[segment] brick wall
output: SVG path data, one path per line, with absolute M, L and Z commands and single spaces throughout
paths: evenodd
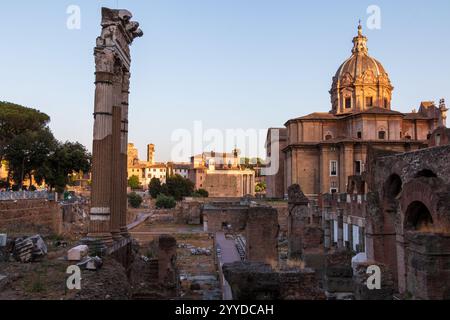
M 62 217 L 61 209 L 58 204 L 54 202 L 41 199 L 34 199 L 32 200 L 4 201 L 0 201 L 0 231 L 5 233 L 24 232 L 48 233 L 61 233 Z

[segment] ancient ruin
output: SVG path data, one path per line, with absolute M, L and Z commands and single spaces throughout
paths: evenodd
M 89 237 L 100 239 L 107 245 L 112 244 L 113 240 L 119 240 L 127 236 L 126 224 L 127 192 L 127 155 L 128 133 L 128 99 L 129 93 L 131 56 L 129 47 L 135 38 L 143 36 L 143 32 L 139 28 L 139 23 L 131 21 L 132 15 L 128 10 L 115 10 L 102 8 L 102 31 L 101 36 L 97 38 L 97 45 L 94 50 L 96 68 L 95 117 L 94 130 L 92 184 Z

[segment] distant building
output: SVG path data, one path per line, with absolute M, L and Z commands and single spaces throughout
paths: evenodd
M 155 162 L 155 145 L 153 144 L 149 144 L 147 147 L 147 162 L 150 164 L 154 164 Z
M 168 177 L 179 175 L 185 178 L 189 178 L 189 171 L 191 167 L 191 163 L 156 163 L 155 158 L 155 145 L 151 144 L 147 145 L 147 161 L 140 161 L 139 159 L 138 150 L 133 143 L 128 143 L 128 179 L 133 176 L 137 176 L 141 185 L 145 189 L 147 189 L 150 182 L 153 178 L 159 179 L 162 184 L 166 183 Z
M 274 175 L 267 175 L 266 178 L 267 189 L 266 190 L 266 198 L 272 198 L 285 199 L 285 154 L 282 150 L 287 146 L 287 128 L 269 128 L 267 137 L 266 144 L 267 159 L 272 159 L 272 163 L 267 163 L 268 169 L 272 166 L 278 166 L 278 173 Z M 272 143 L 274 141 L 280 144 L 277 146 L 273 146 Z M 272 154 L 272 148 L 278 154 Z M 277 161 L 277 163 L 273 162 Z
M 139 159 L 138 150 L 133 143 L 129 143 L 127 155 L 128 155 L 128 179 L 133 176 L 137 176 L 141 185 L 142 185 L 144 189 L 147 189 L 150 182 L 153 178 L 159 179 L 162 183 L 166 183 L 168 169 L 166 164 L 162 163 L 155 163 L 155 145 L 151 144 L 147 145 L 147 161 L 140 161 Z
M 177 163 L 169 162 L 167 165 L 168 172 L 168 176 L 180 175 L 181 176 L 184 178 L 188 179 L 189 177 L 189 171 L 191 168 L 192 167 L 190 163 Z
M 255 171 L 248 169 L 241 169 L 240 164 L 239 150 L 233 150 L 233 153 L 225 153 L 207 152 L 191 157 L 191 168 L 189 172 L 189 177 L 195 184 L 195 189 L 204 189 L 208 192 L 210 197 L 240 197 L 248 195 L 255 196 Z
M 287 130 L 286 138 L 280 136 L 280 154 L 284 159 L 284 169 L 280 169 L 277 174 L 268 178 L 268 194 L 276 196 L 287 193 L 287 188 L 294 184 L 299 184 L 304 193 L 310 196 L 329 193 L 344 193 L 347 189 L 348 177 L 359 176 L 366 170 L 367 150 L 371 146 L 381 149 L 399 152 L 407 152 L 426 147 L 428 138 L 435 129 L 445 125 L 447 111 L 443 99 L 438 107 L 434 102 L 422 102 L 418 111 L 403 113 L 391 109 L 391 101 L 393 88 L 388 74 L 382 64 L 368 54 L 367 39 L 362 33 L 362 27 L 358 26 L 358 35 L 353 40 L 352 54 L 338 69 L 333 79 L 330 93 L 332 109 L 328 113 L 318 112 L 290 120 L 285 124 Z M 271 146 L 269 138 L 266 145 Z M 272 135 L 269 129 L 268 138 Z M 283 186 L 279 183 L 284 180 Z

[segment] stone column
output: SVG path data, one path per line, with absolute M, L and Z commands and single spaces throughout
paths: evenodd
M 344 235 L 343 230 L 344 226 L 343 217 L 343 209 L 338 209 L 337 221 L 338 225 L 338 233 L 337 237 L 338 241 L 337 246 L 339 249 L 344 248 Z
M 130 70 L 131 57 L 130 52 L 130 46 L 135 38 L 143 36 L 143 32 L 139 28 L 139 22 L 131 21 L 132 15 L 128 10 L 115 10 L 107 8 L 102 8 L 102 31 L 96 42 L 95 52 L 96 72 L 95 115 L 92 172 L 92 184 L 90 218 L 88 240 L 99 240 L 108 245 L 112 243 L 112 236 L 116 240 L 120 240 L 120 230 L 123 225 L 124 200 L 126 202 L 126 192 L 123 187 L 126 170 L 126 164 L 123 160 L 124 148 L 123 126 L 124 118 L 124 111 L 122 107 L 123 99 L 122 93 L 123 89 L 123 72 Z
M 331 248 L 332 242 L 332 237 L 331 233 L 330 226 L 329 216 L 328 216 L 330 208 L 328 207 L 323 208 L 322 223 L 324 230 L 324 247 L 327 251 L 328 250 Z
M 365 252 L 365 228 L 363 227 L 359 227 L 359 251 L 361 252 Z
M 121 185 L 122 179 L 122 159 L 121 149 L 122 145 L 121 136 L 122 108 L 122 86 L 123 74 L 121 63 L 115 65 L 113 88 L 114 88 L 113 101 L 113 112 L 112 121 L 113 125 L 112 130 L 112 158 L 111 187 L 111 231 L 113 239 L 117 241 L 121 239 L 120 232 L 121 207 L 122 195 L 123 190 Z
M 128 176 L 127 169 L 128 171 L 127 160 L 128 132 L 128 120 L 129 100 L 130 72 L 125 72 L 123 76 L 122 89 L 122 104 L 121 141 L 121 179 L 120 183 L 121 187 L 121 196 L 120 219 L 120 232 L 123 237 L 129 237 L 127 225 L 127 216 L 128 202 L 127 198 L 128 180 Z
M 111 208 L 110 204 L 111 194 L 111 168 L 112 158 L 113 94 L 113 75 L 115 59 L 114 53 L 108 49 L 99 50 L 95 49 L 96 71 L 96 82 L 95 99 L 93 152 L 92 167 L 92 186 L 90 215 L 89 232 L 88 236 L 101 240 L 106 244 L 112 243 L 112 239 L 110 227 L 111 219 Z
M 353 250 L 354 245 L 353 232 L 353 224 L 350 222 L 348 225 L 348 239 L 349 249 L 352 250 Z
M 330 238 L 331 242 L 330 243 L 332 248 L 335 247 L 334 240 L 334 220 L 332 219 L 331 218 L 328 222 L 330 230 Z

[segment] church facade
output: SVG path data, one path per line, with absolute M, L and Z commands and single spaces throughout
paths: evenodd
M 362 34 L 362 26 L 358 26 L 358 34 L 353 40 L 353 47 L 351 55 L 338 69 L 333 79 L 330 95 L 332 108 L 330 112 L 319 112 L 289 120 L 281 130 L 287 130 L 287 143 L 280 143 L 284 157 L 284 168 L 271 178 L 284 183 L 282 187 L 278 184 L 268 184 L 268 194 L 278 195 L 287 193 L 287 188 L 294 184 L 299 184 L 306 195 L 313 196 L 326 193 L 339 193 L 347 191 L 348 176 L 361 175 L 365 170 L 368 147 L 373 146 L 377 148 L 403 152 L 416 150 L 427 146 L 427 141 L 432 132 L 440 126 L 445 126 L 447 110 L 443 99 L 437 106 L 434 102 L 422 102 L 419 109 L 410 113 L 402 113 L 391 109 L 392 94 L 394 89 L 391 83 L 388 74 L 381 63 L 369 55 L 367 45 L 367 38 Z M 269 140 L 265 145 L 270 145 Z

